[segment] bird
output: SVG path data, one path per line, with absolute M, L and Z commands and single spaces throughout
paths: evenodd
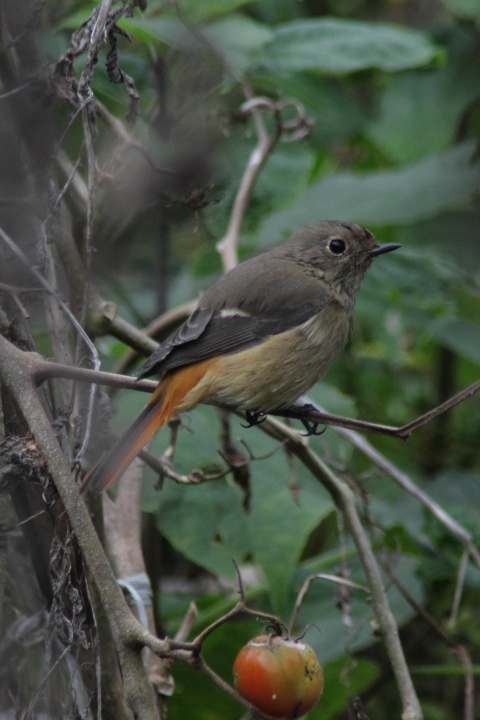
M 86 476 L 80 492 L 104 491 L 117 480 L 151 437 L 172 417 L 200 403 L 222 406 L 244 412 L 251 426 L 269 413 L 281 414 L 282 408 L 299 408 L 293 404 L 319 380 L 337 358 L 346 344 L 353 316 L 355 301 L 363 276 L 375 258 L 401 247 L 395 243 L 380 244 L 373 234 L 362 226 L 349 222 L 320 220 L 303 227 L 284 242 L 243 262 L 221 276 L 204 292 L 191 316 L 168 337 L 138 369 L 138 378 L 160 375 L 158 384 L 149 402 L 134 421 Z

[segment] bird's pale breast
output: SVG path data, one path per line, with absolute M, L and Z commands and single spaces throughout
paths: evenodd
M 266 412 L 294 402 L 305 393 L 323 376 L 342 350 L 348 338 L 350 315 L 339 303 L 332 302 L 318 314 L 299 326 L 269 338 L 252 348 L 220 357 L 199 383 L 185 398 L 178 410 L 180 412 L 199 402 L 233 406 L 239 409 Z

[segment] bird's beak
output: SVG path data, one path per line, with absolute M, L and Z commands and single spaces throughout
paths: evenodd
M 397 249 L 401 247 L 401 244 L 390 243 L 385 244 L 380 244 L 375 247 L 368 253 L 369 257 L 375 257 L 382 254 L 390 252 Z

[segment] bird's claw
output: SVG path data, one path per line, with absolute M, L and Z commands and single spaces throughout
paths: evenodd
M 328 427 L 324 426 L 321 430 L 318 430 L 319 423 L 306 420 L 307 419 L 299 418 L 301 421 L 307 432 L 302 434 L 304 437 L 319 436 L 323 435 Z
M 248 425 L 241 424 L 243 428 L 249 428 L 262 423 L 266 420 L 267 415 L 261 412 L 249 411 L 247 410 L 245 414 Z

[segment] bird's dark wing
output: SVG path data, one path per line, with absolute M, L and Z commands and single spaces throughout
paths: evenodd
M 258 265 L 262 258 L 258 258 L 253 261 L 248 261 L 224 276 L 205 293 L 198 307 L 189 319 L 164 341 L 139 369 L 139 377 L 144 377 L 220 355 L 242 351 L 263 341 L 268 337 L 283 332 L 301 324 L 320 311 L 331 299 L 321 282 L 307 275 L 299 268 L 285 265 L 285 261 L 269 259 L 268 270 Z
M 181 325 L 167 338 L 157 348 L 138 369 L 137 373 L 139 378 L 146 377 L 164 371 L 160 364 L 177 348 L 181 347 L 186 344 L 190 346 L 193 342 L 199 338 L 205 330 L 214 313 L 213 309 L 207 309 L 197 308 L 187 320 Z

